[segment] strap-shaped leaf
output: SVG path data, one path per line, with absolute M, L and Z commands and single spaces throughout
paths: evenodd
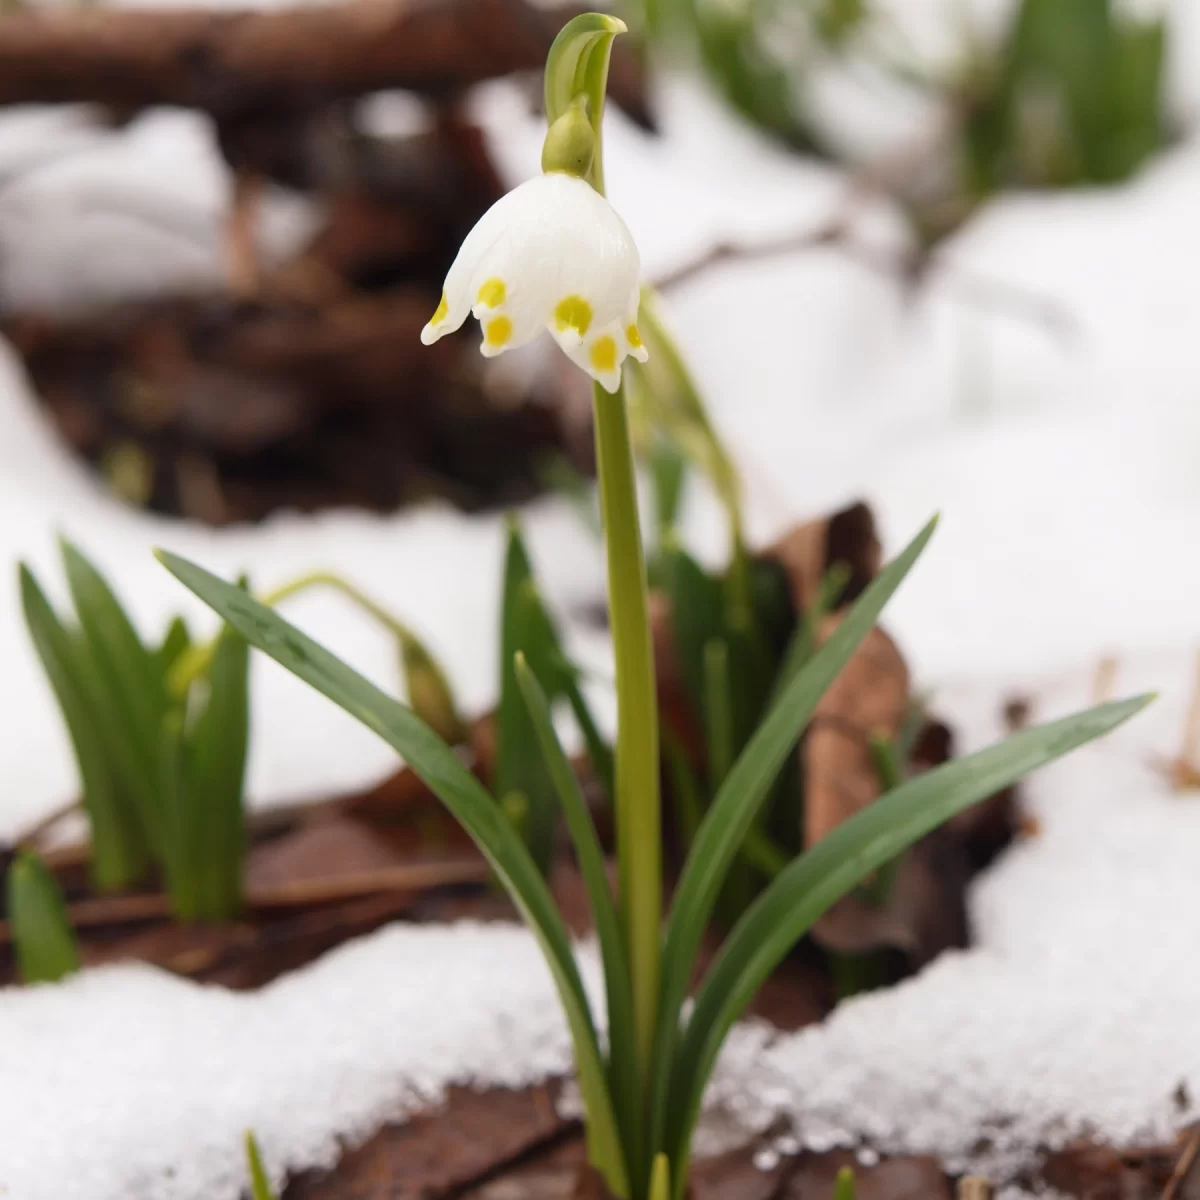
M 271 1186 L 263 1164 L 257 1142 L 252 1131 L 245 1134 L 245 1144 L 247 1163 L 251 1186 L 251 1200 L 276 1200 L 276 1196 Z
M 167 679 L 175 664 L 191 645 L 191 638 L 185 619 L 177 615 L 171 621 L 162 641 L 154 652 L 154 658 L 158 671 L 162 678 L 162 688 L 165 695 L 168 691 Z
M 56 982 L 79 969 L 80 959 L 61 890 L 57 881 L 38 856 L 26 852 L 18 855 L 8 871 L 7 905 L 15 954 L 21 980 L 26 983 Z
M 244 638 L 228 628 L 220 634 L 208 675 L 208 697 L 205 707 L 188 732 L 185 762 L 185 804 L 196 811 L 192 821 L 200 837 L 199 856 L 201 915 L 206 920 L 228 920 L 237 915 L 241 905 L 241 875 L 245 841 L 243 801 L 244 778 L 249 744 L 249 648 Z
M 678 1035 L 678 1022 L 700 941 L 729 868 L 785 760 L 820 699 L 859 645 L 932 536 L 937 521 L 934 517 L 893 562 L 866 589 L 835 632 L 786 687 L 728 773 L 701 824 L 677 886 L 664 944 L 662 984 L 651 1107 L 652 1151 L 667 1148 L 663 1142 L 670 1071 Z
M 601 128 L 612 42 L 615 36 L 627 31 L 626 23 L 614 17 L 598 13 L 583 13 L 567 22 L 556 37 L 547 56 L 544 81 L 545 111 L 548 126 L 565 113 L 577 95 L 587 97 L 589 118 L 595 135 L 595 150 L 589 181 L 596 190 L 605 194 L 601 150 Z
M 561 651 L 557 634 L 535 590 L 530 559 L 518 526 L 510 524 L 504 567 L 501 609 L 500 650 L 500 693 L 496 716 L 497 750 L 493 790 L 501 800 L 518 793 L 524 798 L 523 838 L 541 872 L 548 873 L 552 859 L 557 816 L 554 787 L 543 762 L 527 706 L 517 682 L 514 665 L 517 654 L 521 652 L 545 689 L 553 691 L 560 677 Z
M 1142 709 L 1151 697 L 1145 696 L 1101 706 L 1021 733 L 1004 742 L 935 769 L 906 782 L 848 820 L 787 867 L 751 907 L 728 936 L 699 991 L 672 1070 L 668 1142 L 676 1162 L 688 1151 L 704 1088 L 725 1037 L 761 985 L 814 921 L 858 882 L 957 813 L 1013 784 L 1031 771 L 1110 731 Z
M 101 728 L 102 712 L 98 710 L 99 685 L 80 634 L 63 626 L 28 567 L 22 563 L 19 570 L 20 595 L 26 624 L 65 721 L 79 769 L 84 804 L 90 820 L 92 846 L 91 873 L 96 887 L 101 891 L 117 890 L 136 884 L 149 867 L 149 852 L 140 817 L 118 774 Z
M 153 653 L 146 648 L 109 584 L 91 562 L 72 544 L 64 540 L 61 549 L 68 584 L 80 627 L 87 642 L 101 689 L 106 721 L 114 725 L 114 741 L 129 758 L 127 772 L 151 846 L 158 847 L 161 837 L 161 817 L 154 782 L 156 778 L 159 728 L 165 706 L 165 692 Z
M 380 690 L 324 648 L 237 587 L 172 554 L 159 551 L 160 560 L 186 586 L 207 603 L 246 640 L 333 701 L 395 748 L 470 834 L 507 890 L 542 948 L 563 1006 L 573 1042 L 580 1087 L 586 1105 L 591 1157 L 617 1195 L 629 1195 L 628 1178 L 592 1016 L 564 924 L 542 875 L 501 809 L 455 754 L 407 707 Z
M 514 669 L 534 727 L 544 761 L 559 796 L 564 820 L 570 832 L 589 901 L 604 966 L 608 1018 L 610 1086 L 626 1147 L 630 1173 L 637 1179 L 641 1170 L 640 1145 L 644 1137 L 636 1068 L 636 1043 L 632 994 L 627 960 L 601 847 L 581 786 L 555 732 L 546 695 L 527 662 L 519 655 Z

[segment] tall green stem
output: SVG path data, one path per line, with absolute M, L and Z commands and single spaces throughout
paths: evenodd
M 615 658 L 618 717 L 616 752 L 616 829 L 621 895 L 621 914 L 632 978 L 634 1011 L 641 1079 L 646 1086 L 657 1020 L 661 943 L 661 878 L 658 719 L 653 655 L 648 614 L 648 588 L 638 515 L 634 461 L 623 387 L 613 396 L 594 385 L 595 436 L 600 497 L 606 546 L 610 619 Z

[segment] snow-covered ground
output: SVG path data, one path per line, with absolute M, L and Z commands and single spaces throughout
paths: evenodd
M 835 248 L 717 268 L 672 292 L 668 310 L 720 426 L 746 470 L 751 531 L 759 538 L 858 495 L 875 504 L 893 550 L 936 509 L 943 527 L 887 616 L 921 682 L 940 690 L 949 711 L 981 714 L 975 742 L 1015 682 L 1042 695 L 1044 715 L 1086 701 L 1089 665 L 1108 652 L 1137 667 L 1118 675 L 1117 690 L 1163 689 L 1157 709 L 1111 741 L 1043 774 L 1030 790 L 1044 832 L 1012 853 L 974 892 L 979 949 L 944 959 L 903 988 L 847 1006 L 823 1027 L 750 1053 L 763 1031 L 740 1033 L 723 1065 L 718 1097 L 753 1123 L 781 1111 L 812 1141 L 845 1138 L 961 1156 L 982 1122 L 1006 1120 L 1003 1151 L 1089 1125 L 1113 1139 L 1163 1132 L 1173 1119 L 1169 1096 L 1181 1078 L 1200 1096 L 1200 997 L 1192 974 L 1200 835 L 1195 798 L 1170 795 L 1147 759 L 1175 751 L 1200 628 L 1200 353 L 1199 144 L 1186 141 L 1119 190 L 999 200 L 953 240 L 915 302 L 893 279 Z M 255 996 L 232 997 L 131 967 L 88 976 L 57 989 L 0 993 L 0 1180 L 14 1199 L 235 1196 L 240 1130 L 254 1125 L 274 1166 L 327 1160 L 337 1139 L 403 1110 L 407 1097 L 457 1078 L 503 1079 L 515 1062 L 496 1052 L 498 1037 L 540 1048 L 530 1072 L 560 1070 L 566 1049 L 531 947 L 515 932 L 389 930 Z M 431 509 L 384 519 L 352 513 L 280 517 L 256 528 L 210 532 L 128 511 L 102 493 L 66 456 L 39 417 L 18 363 L 0 358 L 0 564 L 27 557 L 61 596 L 52 535 L 62 529 L 97 557 L 150 631 L 178 607 L 205 616 L 148 554 L 160 543 L 229 575 L 246 568 L 263 588 L 316 566 L 341 570 L 410 620 L 442 658 L 469 709 L 493 700 L 501 521 Z M 147 114 L 118 136 L 90 130 L 83 110 L 7 113 L 0 125 L 0 296 L 61 304 L 212 278 L 228 186 L 205 124 L 181 112 Z M 651 278 L 676 267 L 718 240 L 766 238 L 823 224 L 843 202 L 845 175 L 793 159 L 738 125 L 694 84 L 674 79 L 663 87 L 664 140 L 651 140 L 613 114 L 605 158 L 611 194 L 635 233 Z M 255 663 L 252 796 L 263 804 L 369 783 L 393 764 L 387 749 L 270 664 Z M 12 566 L 0 592 L 1 834 L 11 834 L 73 794 L 69 746 L 22 628 Z M 601 593 L 596 544 L 561 505 L 548 501 L 526 515 L 545 589 L 564 609 Z M 384 686 L 397 685 L 392 648 L 333 596 L 299 599 L 288 613 Z M 490 87 L 476 99 L 513 181 L 536 169 L 539 137 L 514 94 Z M 1190 115 L 1200 50 L 1195 7 L 1179 0 L 1172 104 Z M 1070 336 L 979 298 L 978 280 L 1051 300 L 1070 315 Z M 484 1014 L 474 1002 L 495 954 L 530 963 L 512 995 Z M 449 1050 L 435 1066 L 400 1035 L 432 994 Z M 278 196 L 264 222 L 269 246 L 287 246 L 313 219 L 302 203 Z M 712 504 L 696 496 L 687 531 L 702 553 L 718 554 L 723 532 Z M 895 214 L 872 208 L 858 236 L 885 248 L 899 237 Z M 572 631 L 590 659 L 603 660 L 593 633 Z M 324 1024 L 331 1006 L 362 1019 Z

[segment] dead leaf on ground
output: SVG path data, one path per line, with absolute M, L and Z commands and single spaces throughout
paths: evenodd
M 827 572 L 835 563 L 843 563 L 850 569 L 850 576 L 842 595 L 842 602 L 847 603 L 855 599 L 880 570 L 882 551 L 872 512 L 866 504 L 859 502 L 834 514 L 796 526 L 765 551 L 763 556 L 778 561 L 787 575 L 794 606 L 801 615 L 812 606 Z
M 869 739 L 877 733 L 895 739 L 909 710 L 909 672 L 893 640 L 878 627 L 873 628 L 818 703 L 801 751 L 805 785 L 805 845 L 812 846 L 853 815 L 870 805 L 880 794 L 880 783 Z M 841 623 L 840 615 L 828 616 L 819 630 L 819 642 L 825 642 Z

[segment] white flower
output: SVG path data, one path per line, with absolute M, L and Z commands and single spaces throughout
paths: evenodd
M 483 329 L 482 353 L 489 357 L 530 341 L 546 327 L 566 354 L 609 392 L 616 392 L 626 355 L 645 362 L 647 355 L 637 328 L 640 276 L 640 258 L 627 227 L 608 202 L 583 179 L 563 172 L 551 172 L 525 182 L 494 204 L 469 233 L 447 275 L 441 302 L 420 336 L 426 345 L 459 328 L 471 311 Z

